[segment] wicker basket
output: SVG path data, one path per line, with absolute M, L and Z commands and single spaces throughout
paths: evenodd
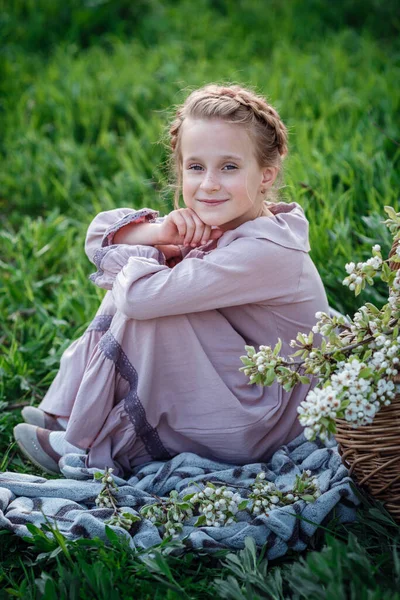
M 400 394 L 396 394 L 391 404 L 380 409 L 371 424 L 356 428 L 351 427 L 348 422 L 342 419 L 336 419 L 337 432 L 335 436 L 338 443 L 338 450 L 344 465 L 349 469 L 349 473 L 353 478 L 360 488 L 364 488 L 371 496 L 383 502 L 386 508 L 396 522 L 400 524 Z M 400 268 L 399 263 L 389 262 L 391 270 Z M 389 257 L 393 255 L 397 245 L 397 241 L 392 247 Z M 400 374 L 393 378 L 395 383 L 400 383 Z

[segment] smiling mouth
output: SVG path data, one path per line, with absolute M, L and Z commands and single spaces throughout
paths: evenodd
M 207 204 L 211 204 L 209 205 L 216 204 L 220 204 L 227 201 L 227 199 L 223 200 L 200 200 L 200 202 Z

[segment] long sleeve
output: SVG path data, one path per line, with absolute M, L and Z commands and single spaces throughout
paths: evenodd
M 121 208 L 99 213 L 93 220 L 88 229 L 85 244 L 85 251 L 90 261 L 94 262 L 95 253 L 100 249 L 112 245 L 114 236 L 119 229 L 131 223 L 140 223 L 145 221 L 158 223 L 162 222 L 165 217 L 158 217 L 159 212 L 148 208 L 143 208 L 139 210 L 135 210 L 130 208 Z
M 116 277 L 121 270 L 127 263 L 131 257 L 143 257 L 157 264 L 166 265 L 166 260 L 164 254 L 155 247 L 142 245 L 132 245 L 120 244 L 103 247 L 95 251 L 93 258 L 93 262 L 97 268 L 97 272 L 90 275 L 89 278 L 95 285 L 104 289 L 111 290 Z
M 198 312 L 251 303 L 288 303 L 293 301 L 299 282 L 306 253 L 287 248 L 264 239 L 254 238 L 241 238 L 224 247 L 218 248 L 201 258 L 187 258 L 172 269 L 146 257 L 130 257 L 115 279 L 112 292 L 117 309 L 128 317 L 140 320 L 151 319 L 166 316 Z

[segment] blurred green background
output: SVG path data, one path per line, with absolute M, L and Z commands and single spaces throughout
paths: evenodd
M 290 151 L 281 198 L 302 204 L 310 222 L 311 255 L 324 281 L 331 306 L 350 314 L 367 299 L 381 305 L 385 300 L 385 290 L 380 284 L 356 298 L 342 284 L 345 262 L 366 259 L 376 241 L 388 252 L 391 242 L 384 224 L 384 205 L 398 206 L 400 138 L 399 131 L 399 14 L 396 1 L 350 0 L 332 3 L 321 0 L 172 1 L 28 0 L 2 3 L 0 14 L 1 53 L 0 70 L 0 248 L 1 286 L 0 290 L 1 400 L 39 401 L 55 374 L 61 353 L 72 340 L 84 331 L 104 294 L 86 279 L 93 270 L 82 251 L 87 226 L 97 212 L 119 206 L 152 207 L 164 214 L 172 210 L 172 194 L 168 186 L 166 132 L 175 105 L 180 103 L 191 89 L 209 82 L 239 83 L 253 87 L 275 105 L 290 130 Z M 4 439 L 10 439 L 9 425 L 4 423 Z

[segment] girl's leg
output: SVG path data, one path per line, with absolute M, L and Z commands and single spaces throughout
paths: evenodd
M 97 314 L 83 335 L 72 343 L 67 349 L 62 356 L 59 370 L 49 389 L 37 409 L 30 407 L 23 411 L 27 417 L 26 421 L 46 429 L 57 430 L 65 430 L 82 380 L 89 361 L 102 337 L 109 327 L 116 310 L 110 293 L 107 293 L 101 304 Z

